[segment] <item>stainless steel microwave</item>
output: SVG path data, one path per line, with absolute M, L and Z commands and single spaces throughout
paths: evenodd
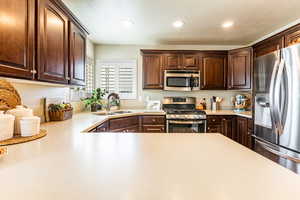
M 164 90 L 179 91 L 195 91 L 200 90 L 200 71 L 182 70 L 165 70 L 164 77 Z

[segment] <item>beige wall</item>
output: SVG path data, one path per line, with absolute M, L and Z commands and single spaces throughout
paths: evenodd
M 224 102 L 221 104 L 223 109 L 228 109 L 232 108 L 231 97 L 237 94 L 242 93 L 246 93 L 239 91 L 210 91 L 188 92 L 172 92 L 168 91 L 146 90 L 142 90 L 142 58 L 140 53 L 140 49 L 171 49 L 194 50 L 227 50 L 237 48 L 242 46 L 211 46 L 189 45 L 173 45 L 151 46 L 125 45 L 95 45 L 95 58 L 96 62 L 102 60 L 121 60 L 136 59 L 138 64 L 138 86 L 137 90 L 138 92 L 138 96 L 136 100 L 122 100 L 121 103 L 122 108 L 143 108 L 145 105 L 145 99 L 149 96 L 151 100 L 161 100 L 165 96 L 193 96 L 199 98 L 207 98 L 207 100 L 212 96 L 219 96 L 224 98 Z

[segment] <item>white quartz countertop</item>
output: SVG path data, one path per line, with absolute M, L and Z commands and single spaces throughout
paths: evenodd
M 232 110 L 219 110 L 215 111 L 209 110 L 205 110 L 206 114 L 209 115 L 234 115 L 243 117 L 251 119 L 252 117 L 252 112 L 250 111 L 240 112 L 236 112 Z
M 86 134 L 81 131 L 106 117 L 86 113 L 74 115 L 73 120 L 43 124 L 42 127 L 48 130 L 48 135 L 41 139 L 27 143 L 12 146 L 8 146 L 8 154 L 0 159 L 0 177 L 1 199 L 10 200 L 80 200 L 84 199 L 91 200 L 164 200 L 168 199 L 185 200 L 197 200 L 201 199 L 214 200 L 281 200 L 294 199 L 300 196 L 300 177 L 292 172 L 263 157 L 235 142 L 219 134 L 168 134 L 94 133 Z

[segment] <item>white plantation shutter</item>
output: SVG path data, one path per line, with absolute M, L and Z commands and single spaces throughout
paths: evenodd
M 91 93 L 94 88 L 94 59 L 87 57 L 86 60 L 86 74 L 85 72 L 86 78 L 85 76 L 86 84 L 86 92 Z
M 136 60 L 130 61 L 114 61 L 98 62 L 96 68 L 96 87 L 103 88 L 101 89 L 106 89 L 109 93 L 113 92 L 118 93 L 121 99 L 136 99 L 137 94 L 136 90 L 137 84 L 136 67 L 137 69 Z

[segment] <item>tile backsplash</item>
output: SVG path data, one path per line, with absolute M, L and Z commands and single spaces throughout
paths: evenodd
M 249 91 L 245 91 L 217 90 L 206 90 L 194 92 L 179 92 L 167 91 L 147 90 L 143 90 L 143 91 L 137 100 L 122 100 L 121 103 L 121 108 L 127 109 L 134 108 L 144 108 L 146 102 L 145 102 L 147 98 L 150 100 L 161 100 L 165 97 L 174 96 L 186 96 L 195 97 L 198 99 L 202 98 L 206 98 L 207 106 L 207 108 L 210 108 L 210 99 L 212 96 L 216 96 L 224 98 L 220 105 L 220 109 L 223 109 L 228 110 L 233 109 L 233 104 L 231 100 L 233 96 L 234 97 L 238 94 L 244 94 L 250 97 L 251 93 Z

